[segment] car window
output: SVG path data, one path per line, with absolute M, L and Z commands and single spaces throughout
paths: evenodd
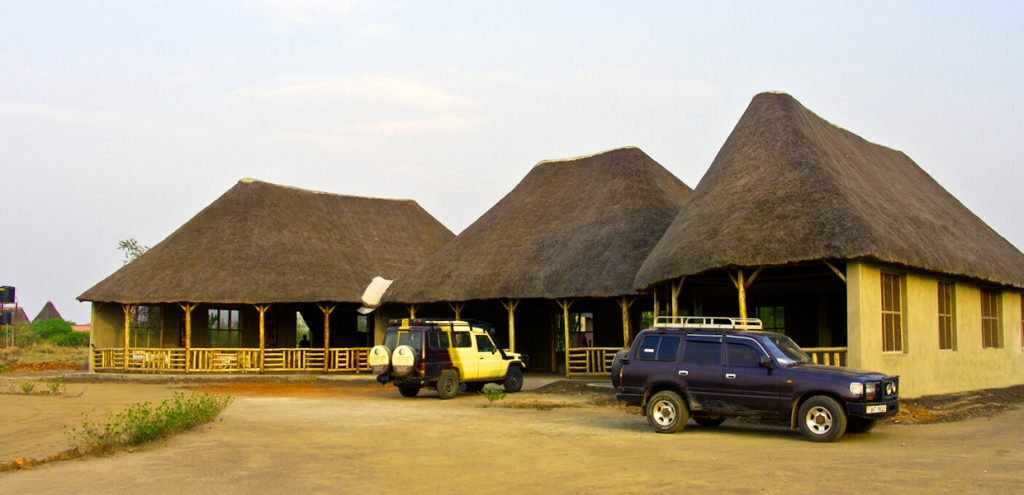
M 421 347 L 422 334 L 419 332 L 408 332 L 399 334 L 398 345 L 408 345 L 414 348 L 415 350 L 420 351 Z
M 637 353 L 637 359 L 643 360 L 664 361 L 675 361 L 680 341 L 680 336 L 676 335 L 647 335 L 643 340 Z
M 764 354 L 760 351 L 751 343 L 729 339 L 727 343 L 727 362 L 729 366 L 746 367 L 760 367 L 759 360 Z
M 721 365 L 721 343 L 717 341 L 687 339 L 685 345 L 683 362 L 688 364 L 707 365 Z
M 447 333 L 440 330 L 434 329 L 429 332 L 430 348 L 435 349 L 447 349 L 449 346 L 449 338 Z
M 386 333 L 384 345 L 393 351 L 397 345 L 398 337 L 396 333 Z
M 479 352 L 492 352 L 496 349 L 493 344 L 489 338 L 485 335 L 476 335 L 477 348 Z
M 460 332 L 452 332 L 452 340 L 454 347 L 461 348 L 468 348 L 472 347 L 472 342 L 471 337 L 469 332 L 462 331 Z

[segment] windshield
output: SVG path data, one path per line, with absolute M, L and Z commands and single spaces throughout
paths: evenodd
M 789 365 L 796 363 L 808 363 L 811 361 L 809 356 L 794 342 L 788 337 L 784 335 L 777 335 L 766 337 L 764 341 L 769 351 L 772 355 L 780 364 Z

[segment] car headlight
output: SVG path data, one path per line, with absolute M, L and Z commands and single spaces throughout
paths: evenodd
M 863 395 L 864 391 L 864 384 L 859 382 L 853 382 L 849 384 L 849 389 L 852 394 L 859 397 Z

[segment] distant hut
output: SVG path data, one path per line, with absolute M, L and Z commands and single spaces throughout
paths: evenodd
M 635 306 L 638 293 L 632 288 L 635 272 L 690 194 L 691 189 L 638 148 L 623 148 L 584 157 L 539 162 L 511 192 L 449 243 L 413 271 L 399 278 L 384 297 L 386 302 L 407 304 L 410 315 L 482 319 L 496 324 L 500 338 L 511 349 L 529 354 L 533 369 L 555 369 L 560 361 L 570 373 L 602 373 L 613 352 L 628 342 L 648 299 Z
M 244 179 L 157 245 L 79 296 L 80 301 L 93 301 L 92 344 L 99 349 L 94 362 L 99 369 L 143 369 L 185 371 L 235 371 L 319 369 L 325 371 L 357 369 L 365 365 L 363 349 L 374 342 L 374 322 L 357 312 L 369 283 L 378 276 L 391 280 L 406 272 L 455 236 L 414 201 L 365 198 L 317 192 Z M 299 315 L 309 325 L 312 343 L 299 349 L 296 333 Z
M 756 95 L 689 200 L 637 273 L 636 289 L 682 284 L 681 303 L 689 314 L 750 316 L 762 318 L 767 328 L 789 334 L 801 345 L 819 349 L 813 353 L 817 360 L 904 374 L 907 396 L 1016 384 L 1024 381 L 1024 360 L 1021 353 L 1022 311 L 1020 289 L 1024 287 L 1024 254 L 979 219 L 903 153 L 867 141 L 818 117 L 789 95 L 770 93 Z
M 63 318 L 52 302 L 53 301 L 48 300 L 47 302 L 32 321 L 36 322 L 41 321 L 52 319 L 58 319 L 63 320 Z

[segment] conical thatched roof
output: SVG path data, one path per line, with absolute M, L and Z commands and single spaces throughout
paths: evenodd
M 385 301 L 406 302 L 458 301 L 509 297 L 517 298 L 606 297 L 634 293 L 632 283 L 637 269 L 691 192 L 690 188 L 639 149 L 623 148 L 581 158 L 541 162 L 507 195 L 451 242 L 409 274 L 399 278 L 385 296 Z
M 244 179 L 160 243 L 80 296 L 79 300 L 130 303 L 152 303 L 180 301 L 226 303 L 312 302 L 316 301 L 357 302 L 375 275 L 393 279 L 410 269 L 453 237 L 452 233 L 413 201 L 353 197 L 311 191 Z
M 33 321 L 43 321 L 51 319 L 59 319 L 63 320 L 62 316 L 51 301 L 48 300 L 47 302 L 36 316 Z
M 688 202 L 638 272 L 635 287 L 644 288 L 663 280 L 733 266 L 779 265 L 821 259 L 868 259 L 1024 288 L 1024 255 L 972 213 L 902 152 L 869 142 L 818 117 L 789 95 L 771 93 L 756 95 Z

